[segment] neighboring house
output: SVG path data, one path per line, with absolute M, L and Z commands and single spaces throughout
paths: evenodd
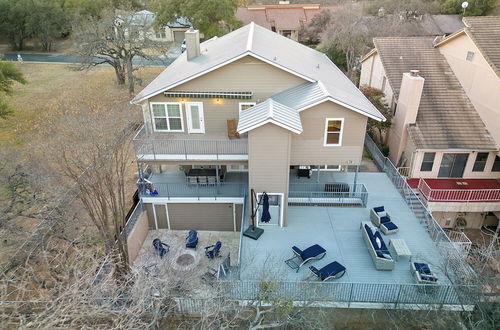
M 139 192 L 148 214 L 150 228 L 222 230 L 236 231 L 240 229 L 244 201 L 252 189 L 257 193 L 257 200 L 264 191 L 270 196 L 272 224 L 287 227 L 287 210 L 290 203 L 310 203 L 291 193 L 299 187 L 289 184 L 290 175 L 299 175 L 298 166 L 308 166 L 318 170 L 318 183 L 320 171 L 361 164 L 367 119 L 383 121 L 384 117 L 325 55 L 252 23 L 219 38 L 215 37 L 200 44 L 198 31 L 186 31 L 186 51 L 133 99 L 133 103 L 142 105 L 144 125 L 134 139 L 139 167 Z M 318 192 L 322 197 L 342 187 L 332 184 Z M 303 178 L 309 194 L 314 191 L 314 181 Z
M 154 21 L 156 14 L 152 12 L 144 10 L 137 12 L 132 15 L 132 24 L 138 24 L 150 27 L 148 34 L 149 39 L 154 40 L 169 42 L 176 42 L 181 43 L 184 39 L 184 33 L 189 29 L 191 25 L 188 20 L 182 17 L 178 17 L 174 22 L 167 23 L 164 27 L 160 28 L 156 28 L 154 25 Z
M 473 67 L 461 72 L 458 68 L 461 58 L 465 64 L 468 57 L 474 56 L 477 62 L 481 62 L 481 55 L 476 47 L 459 47 L 454 53 L 451 40 L 462 38 L 454 33 L 435 47 L 435 37 L 416 37 L 374 38 L 375 48 L 362 59 L 360 86 L 365 85 L 381 89 L 385 93 L 387 102 L 394 112 L 393 124 L 388 135 L 391 161 L 399 167 L 400 172 L 408 177 L 408 181 L 443 227 L 457 227 L 479 228 L 486 225 L 496 228 L 500 214 L 500 165 L 498 131 L 500 127 L 498 120 L 498 104 L 500 92 L 498 77 L 494 71 L 487 73 L 484 63 L 478 64 L 476 74 Z M 497 111 L 496 121 L 483 114 Z M 471 94 L 470 89 L 481 95 L 481 101 L 478 95 Z M 491 35 L 492 40 L 499 40 L 497 36 Z M 497 106 L 490 102 L 496 99 Z M 476 53 L 468 56 L 468 51 Z M 492 42 L 493 47 L 499 46 Z
M 236 17 L 245 24 L 253 22 L 274 32 L 276 32 L 295 41 L 299 41 L 299 30 L 304 26 L 317 14 L 323 10 L 333 10 L 337 6 L 315 4 L 311 3 L 301 4 L 290 4 L 289 1 L 280 1 L 279 4 L 256 4 L 245 7 L 239 7 L 236 12 Z

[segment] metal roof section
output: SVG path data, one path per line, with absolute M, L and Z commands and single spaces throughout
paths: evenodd
M 177 86 L 237 60 L 245 56 L 251 56 L 270 64 L 312 83 L 321 81 L 326 92 L 332 101 L 380 121 L 386 120 L 383 116 L 351 81 L 329 59 L 326 55 L 255 24 L 251 23 L 243 27 L 219 38 L 207 40 L 200 45 L 201 55 L 188 61 L 185 52 L 168 67 L 152 82 L 132 100 L 132 103 L 139 103 L 152 96 Z
M 318 82 L 311 83 L 307 82 L 283 91 L 272 96 L 271 97 L 273 100 L 296 110 L 302 109 L 306 107 L 311 104 L 314 104 L 323 99 L 327 99 L 328 95 Z
M 237 129 L 238 133 L 242 134 L 266 124 L 271 123 L 298 134 L 302 134 L 302 126 L 300 116 L 296 110 L 277 102 L 272 99 L 267 99 L 267 100 L 256 105 L 241 112 Z

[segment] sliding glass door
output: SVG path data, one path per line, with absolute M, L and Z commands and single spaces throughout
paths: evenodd
M 461 178 L 463 174 L 469 155 L 464 153 L 456 153 L 458 154 L 450 153 L 444 153 L 443 156 L 438 174 L 438 177 L 442 177 Z

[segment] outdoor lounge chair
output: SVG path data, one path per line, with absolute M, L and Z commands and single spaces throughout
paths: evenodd
M 342 265 L 336 261 L 335 261 L 331 263 L 318 270 L 316 267 L 312 266 L 309 267 L 310 271 L 322 281 L 326 281 L 330 279 L 337 279 L 341 277 L 345 274 L 346 270 L 346 268 Z
M 411 262 L 411 268 L 413 275 L 415 279 L 418 284 L 436 284 L 438 280 L 433 273 L 430 266 L 427 263 Z
M 152 243 L 155 250 L 161 258 L 168 252 L 170 247 L 168 244 L 161 242 L 162 241 L 158 238 L 155 238 Z
M 326 249 L 317 244 L 311 246 L 304 250 L 302 250 L 294 245 L 292 248 L 294 255 L 293 257 L 285 261 L 286 264 L 293 269 L 296 269 L 297 273 L 302 265 L 303 266 L 306 263 L 311 260 L 319 260 L 323 258 L 326 254 Z
M 196 248 L 198 243 L 198 235 L 196 230 L 190 230 L 186 238 L 186 248 Z
M 219 254 L 222 244 L 220 241 L 218 241 L 213 245 L 205 247 L 205 255 L 210 259 L 212 259 L 220 255 Z
M 375 207 L 371 209 L 370 213 L 370 217 L 372 222 L 375 226 L 379 227 L 382 232 L 386 235 L 396 233 L 399 229 L 397 225 L 393 222 L 389 214 L 385 210 L 384 206 L 378 206 L 380 207 Z

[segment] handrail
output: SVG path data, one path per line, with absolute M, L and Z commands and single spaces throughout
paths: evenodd
M 244 197 L 247 185 L 245 182 L 224 182 L 212 184 L 203 184 L 175 183 L 154 183 L 138 182 L 138 189 L 140 197 L 164 197 L 168 198 L 181 197 L 190 197 L 203 198 L 207 197 L 211 198 L 226 197 Z

